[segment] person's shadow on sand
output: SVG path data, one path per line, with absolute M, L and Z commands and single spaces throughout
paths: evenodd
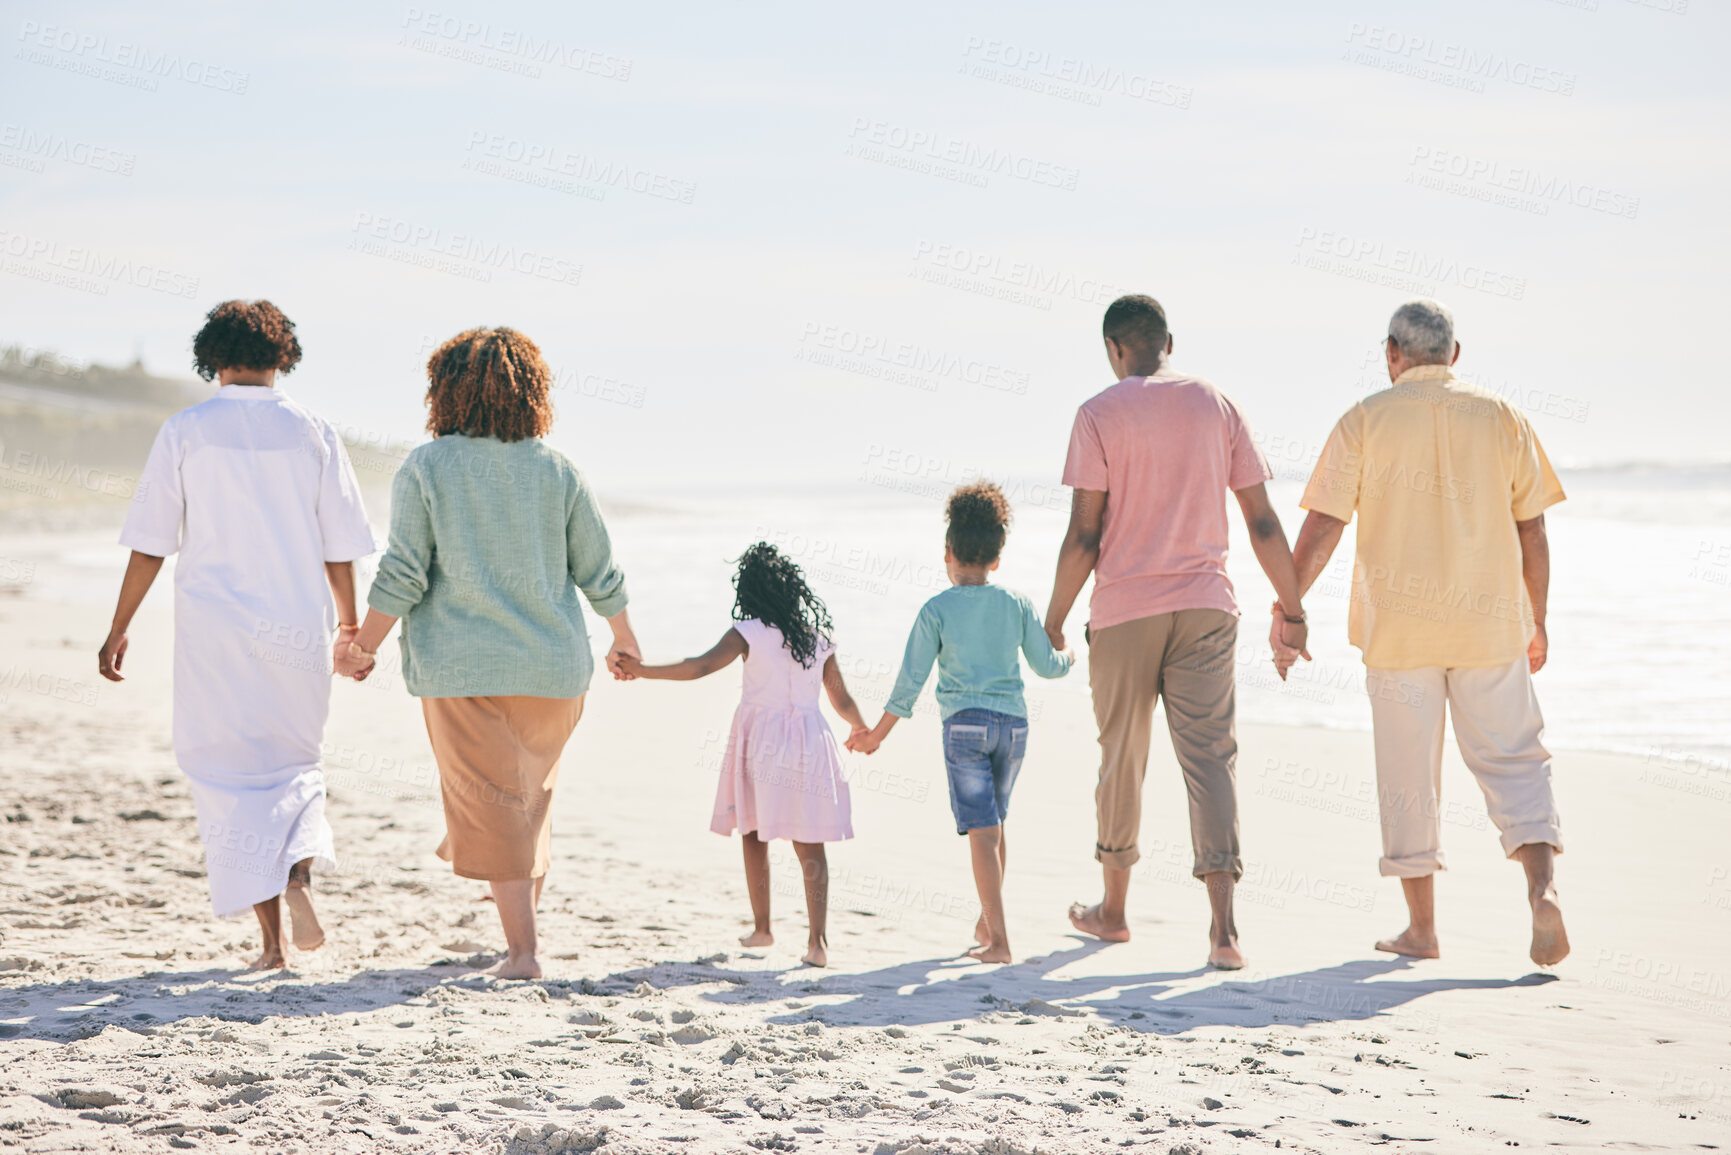
M 773 1016 L 769 1022 L 821 1021 L 834 1026 L 890 1026 L 962 1021 L 988 1011 L 1020 1012 L 1023 1016 L 1073 1016 L 1091 1011 L 1109 1021 L 1152 1033 L 1176 1033 L 1202 1027 L 1252 1027 L 1366 1020 L 1430 994 L 1454 990 L 1489 990 L 1540 985 L 1556 980 L 1554 975 L 1535 973 L 1512 979 L 1429 978 L 1394 981 L 1382 977 L 1412 969 L 1410 959 L 1361 959 L 1311 971 L 1258 978 L 1235 978 L 1170 995 L 1176 984 L 1212 973 L 1207 967 L 1180 972 L 1062 977 L 1054 973 L 1105 948 L 1108 944 L 1077 938 L 1080 945 L 993 970 L 977 969 L 965 959 L 922 959 L 859 974 L 826 975 L 803 967 L 783 972 L 744 972 L 709 964 L 658 964 L 613 975 L 602 982 L 611 985 L 648 981 L 654 988 L 724 982 L 730 987 L 704 996 L 720 1004 L 768 1003 L 803 994 L 819 997 L 845 994 L 848 1000 Z M 970 972 L 951 979 L 944 972 L 964 968 Z
M 227 1022 L 258 1023 L 267 1019 L 365 1013 L 404 1003 L 441 985 L 472 977 L 473 972 L 446 964 L 414 969 L 371 970 L 357 973 L 341 981 L 304 983 L 290 970 L 264 972 L 218 968 L 181 972 L 158 971 L 116 980 L 75 980 L 14 986 L 0 990 L 0 1038 L 32 1038 L 64 1042 L 88 1037 L 113 1024 L 139 1033 L 166 1024 L 200 1016 Z
M 801 967 L 779 972 L 730 969 L 712 962 L 661 962 L 595 979 L 548 979 L 499 985 L 541 987 L 556 1000 L 585 995 L 627 996 L 645 982 L 657 989 L 720 984 L 702 997 L 720 1005 L 761 1005 L 809 996 L 846 996 L 845 1001 L 789 1009 L 768 1019 L 780 1023 L 818 1020 L 834 1026 L 888 1026 L 964 1022 L 989 1011 L 1033 1016 L 1079 1016 L 1090 1011 L 1108 1021 L 1151 1033 L 1170 1034 L 1205 1027 L 1253 1027 L 1367 1020 L 1430 994 L 1456 990 L 1486 990 L 1541 985 L 1556 978 L 1539 972 L 1512 979 L 1429 978 L 1394 981 L 1382 977 L 1413 968 L 1411 959 L 1368 959 L 1268 978 L 1235 978 L 1173 994 L 1175 985 L 1210 974 L 1206 967 L 1180 972 L 1062 977 L 1056 973 L 1109 945 L 1078 937 L 1078 946 L 989 970 L 958 957 L 914 960 L 859 974 L 832 974 Z M 497 983 L 467 967 L 445 963 L 421 968 L 365 971 L 336 982 L 303 983 L 290 972 L 257 973 L 224 969 L 146 974 L 112 981 L 81 980 L 23 985 L 0 990 L 0 1036 L 65 1041 L 87 1037 L 112 1024 L 137 1031 L 195 1017 L 256 1024 L 266 1019 L 366 1013 L 397 1005 L 451 983 L 489 987 Z

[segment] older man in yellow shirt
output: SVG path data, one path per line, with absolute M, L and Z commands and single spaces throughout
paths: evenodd
M 1420 300 L 1401 305 L 1391 319 L 1385 353 L 1392 387 L 1359 402 L 1336 423 L 1300 503 L 1309 511 L 1293 551 L 1303 591 L 1321 574 L 1355 512 L 1359 517 L 1348 639 L 1362 651 L 1371 705 L 1383 840 L 1382 875 L 1400 877 L 1409 912 L 1408 928 L 1376 948 L 1418 958 L 1440 954 L 1434 915 L 1434 873 L 1445 868 L 1439 821 L 1440 774 L 1446 703 L 1463 759 L 1476 777 L 1506 854 L 1524 865 L 1533 915 L 1532 960 L 1542 966 L 1560 962 L 1570 950 L 1553 880 L 1553 857 L 1562 847 L 1541 715 L 1531 679 L 1545 664 L 1549 556 L 1543 511 L 1565 495 L 1527 419 L 1504 399 L 1455 379 L 1451 369 L 1460 352 L 1450 312 L 1439 303 Z

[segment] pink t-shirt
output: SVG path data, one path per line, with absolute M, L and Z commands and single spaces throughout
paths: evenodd
M 1180 609 L 1211 608 L 1238 612 L 1226 568 L 1228 541 L 1226 493 L 1265 482 L 1273 476 L 1236 406 L 1207 380 L 1165 372 L 1154 377 L 1129 377 L 1082 404 L 1075 419 L 1063 476 L 1064 485 L 1108 493 L 1089 621 L 1093 630 Z

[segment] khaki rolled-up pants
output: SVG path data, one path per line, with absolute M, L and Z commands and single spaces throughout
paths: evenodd
M 453 864 L 454 873 L 463 878 L 498 881 L 540 878 L 548 872 L 550 861 L 550 810 L 564 748 L 582 713 L 585 698 L 556 699 L 528 696 L 422 698 L 425 723 L 439 770 L 447 833 L 436 854 Z
M 1527 843 L 1548 843 L 1561 852 L 1560 821 L 1553 796 L 1550 755 L 1542 743 L 1543 720 L 1525 655 L 1508 665 L 1489 667 L 1366 668 L 1372 713 L 1376 770 L 1384 852 L 1379 864 L 1381 875 L 1408 878 L 1428 876 L 1447 867 L 1441 844 L 1441 772 L 1446 710 L 1452 721 L 1460 752 L 1483 793 L 1488 816 L 1500 833 L 1503 851 L 1511 857 Z
M 1109 868 L 1126 869 L 1138 862 L 1143 789 L 1155 703 L 1163 697 L 1169 732 L 1188 792 L 1194 876 L 1230 871 L 1235 880 L 1242 876 L 1235 787 L 1235 648 L 1238 618 L 1232 613 L 1214 609 L 1188 609 L 1147 617 L 1089 632 L 1090 683 L 1103 758 L 1096 793 L 1098 832 L 1095 858 Z

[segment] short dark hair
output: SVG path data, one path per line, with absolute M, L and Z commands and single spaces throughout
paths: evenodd
M 1012 515 L 1008 499 L 998 485 L 988 480 L 959 486 L 949 497 L 946 506 L 946 543 L 957 563 L 968 566 L 988 565 L 999 559 Z
M 1161 304 L 1151 296 L 1136 294 L 1119 297 L 1107 308 L 1103 322 L 1103 335 L 1139 353 L 1156 354 L 1164 352 L 1169 335 L 1166 312 Z
M 290 373 L 302 357 L 293 322 L 268 300 L 253 301 L 231 300 L 217 305 L 208 312 L 204 325 L 193 340 L 194 369 L 207 382 L 226 369 L 275 370 L 285 374 Z
M 553 415 L 550 393 L 553 376 L 536 344 L 525 335 L 506 327 L 467 329 L 434 350 L 427 364 L 429 387 L 426 400 L 429 410 L 427 429 L 436 437 L 457 434 L 473 437 L 492 437 L 509 442 L 544 436 L 551 427 Z

